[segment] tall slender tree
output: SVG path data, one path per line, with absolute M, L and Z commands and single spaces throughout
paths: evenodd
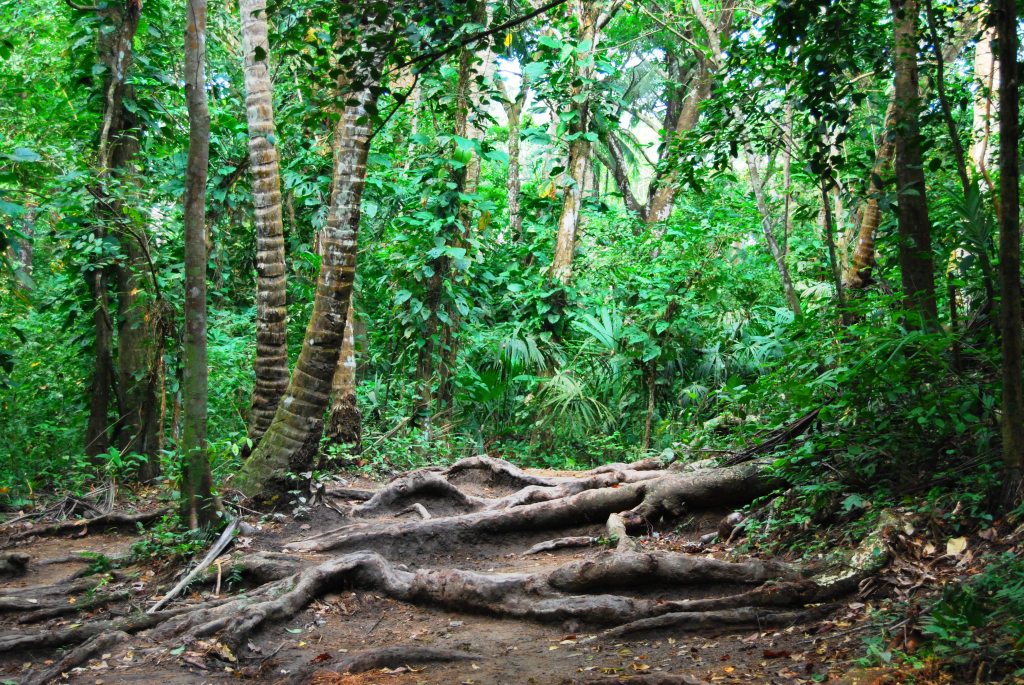
M 998 50 L 1001 72 L 999 85 L 1000 183 L 1000 295 L 1002 371 L 1002 421 L 1003 457 L 1005 469 L 1003 503 L 1008 509 L 1017 506 L 1024 498 L 1024 361 L 1024 333 L 1022 329 L 1021 268 L 1019 115 L 1020 109 L 1020 69 L 1018 61 L 1017 13 L 1015 0 L 994 0 L 993 11 L 998 39 Z
M 917 0 L 890 0 L 894 26 L 894 108 L 896 173 L 898 188 L 899 257 L 906 310 L 920 318 L 920 325 L 933 326 L 938 320 L 936 301 L 930 224 L 923 166 L 919 114 L 921 108 L 917 57 L 918 47 L 917 23 L 919 10 Z
M 272 421 L 288 383 L 288 368 L 286 322 L 286 272 L 279 157 L 273 111 L 273 89 L 269 69 L 269 45 L 266 0 L 240 0 L 249 147 L 250 169 L 252 177 L 257 244 L 256 267 L 256 340 L 255 381 L 252 398 L 252 414 L 249 427 L 249 438 L 254 444 L 258 442 Z
M 206 185 L 209 165 L 210 123 L 205 75 L 207 10 L 207 0 L 188 0 L 185 39 L 185 90 L 189 121 L 189 143 L 185 176 L 184 212 L 185 272 L 185 321 L 183 345 L 183 429 L 180 449 L 183 461 L 181 491 L 182 517 L 192 529 L 212 524 L 216 515 L 212 493 L 212 479 L 207 453 L 207 423 L 208 401 L 206 271 L 208 258 L 205 224 Z
M 593 109 L 592 95 L 587 82 L 594 76 L 594 56 L 600 31 L 610 18 L 610 14 L 602 11 L 606 6 L 612 13 L 622 4 L 616 1 L 594 0 L 570 0 L 570 12 L 576 24 L 574 34 L 579 40 L 581 45 L 587 46 L 585 53 L 577 56 L 573 92 L 571 99 L 573 106 L 568 114 L 570 121 L 568 126 L 569 152 L 566 165 L 563 202 L 558 221 L 554 253 L 548 275 L 551 281 L 566 286 L 571 281 L 572 265 L 578 237 L 584 191 L 585 175 L 590 163 Z

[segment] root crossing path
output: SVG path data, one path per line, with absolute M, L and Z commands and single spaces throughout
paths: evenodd
M 228 553 L 200 571 L 184 594 L 156 605 L 189 569 L 156 574 L 124 556 L 59 555 L 45 534 L 61 534 L 64 528 L 51 526 L 34 535 L 19 531 L 4 551 L 18 561 L 15 576 L 0 580 L 0 677 L 28 684 L 58 682 L 225 682 L 338 683 L 801 682 L 829 671 L 827 660 L 776 663 L 771 655 L 793 655 L 815 627 L 889 561 L 890 516 L 856 548 L 806 565 L 737 555 L 713 532 L 732 509 L 780 487 L 760 460 L 721 468 L 709 462 L 666 468 L 658 460 L 609 465 L 585 473 L 555 474 L 523 470 L 503 460 L 479 455 L 446 468 L 414 471 L 377 488 L 325 487 L 311 521 L 270 522 L 237 537 Z M 119 540 L 94 525 L 95 539 Z M 74 540 L 87 553 L 88 537 Z

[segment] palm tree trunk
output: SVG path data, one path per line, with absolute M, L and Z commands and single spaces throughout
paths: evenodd
M 257 245 L 256 266 L 257 275 L 256 292 L 257 317 L 256 334 L 255 382 L 252 397 L 252 413 L 249 428 L 249 439 L 257 444 L 273 419 L 279 402 L 288 385 L 288 369 L 286 323 L 286 268 L 279 161 L 273 112 L 273 91 L 268 67 L 269 47 L 266 8 L 266 0 L 240 0 L 249 146 L 250 170 L 252 175 Z
M 233 484 L 245 494 L 268 501 L 294 488 L 287 475 L 308 472 L 313 466 L 323 432 L 323 417 L 329 401 L 333 379 L 338 365 L 355 272 L 361 196 L 364 186 L 371 131 L 368 112 L 375 108 L 378 89 L 374 75 L 380 72 L 380 62 L 364 66 L 358 80 L 360 91 L 343 96 L 346 103 L 335 133 L 338 138 L 332 181 L 331 205 L 320 239 L 321 267 L 312 311 L 300 355 L 274 419 L 260 443 L 236 477 Z M 382 61 L 388 48 L 378 46 L 377 60 Z M 371 30 L 387 31 L 387 27 L 375 26 Z
M 361 452 L 362 416 L 357 405 L 356 391 L 357 369 L 353 319 L 354 319 L 354 305 L 350 299 L 338 364 L 332 382 L 332 405 L 325 434 L 330 442 L 340 447 L 346 446 L 350 455 Z

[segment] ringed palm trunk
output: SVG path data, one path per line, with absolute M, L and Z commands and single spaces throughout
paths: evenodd
M 288 385 L 288 368 L 286 326 L 286 270 L 279 159 L 273 113 L 272 86 L 268 68 L 269 43 L 265 0 L 240 0 L 250 166 L 252 178 L 257 248 L 256 261 L 256 342 L 255 381 L 252 398 L 252 413 L 249 428 L 249 439 L 257 444 L 274 418 L 278 404 Z
M 844 274 L 844 287 L 854 290 L 863 289 L 873 284 L 872 271 L 875 266 L 875 240 L 877 230 L 881 222 L 881 211 L 878 200 L 883 191 L 884 178 L 890 173 L 896 152 L 895 139 L 896 115 L 897 111 L 895 91 L 891 96 L 886 110 L 883 131 L 876 148 L 875 160 L 869 178 L 867 196 L 860 214 L 860 220 L 857 232 L 857 242 L 851 264 Z M 946 44 L 942 52 L 942 58 L 949 63 L 956 58 L 968 38 L 974 33 L 978 19 L 974 16 L 960 27 L 955 38 Z
M 328 405 L 334 376 L 337 370 L 355 273 L 357 238 L 360 216 L 360 202 L 364 186 L 371 131 L 367 111 L 376 104 L 376 83 L 366 75 L 362 91 L 350 95 L 336 130 L 339 140 L 332 178 L 332 199 L 326 222 L 320 236 L 321 269 L 318 278 L 313 308 L 300 355 L 274 419 L 261 441 L 235 479 L 234 485 L 246 494 L 268 502 L 293 488 L 287 473 L 300 474 L 309 470 L 314 463 L 323 431 L 323 417 Z
M 884 130 L 876 151 L 875 159 L 869 179 L 868 192 L 861 215 L 857 238 L 857 243 L 850 266 L 845 275 L 845 287 L 852 289 L 863 289 L 873 283 L 872 273 L 875 263 L 875 235 L 881 221 L 881 211 L 878 200 L 882 192 L 883 176 L 889 173 L 895 153 L 894 131 L 896 110 L 894 95 L 887 107 Z
M 354 305 L 350 298 L 338 364 L 332 382 L 332 404 L 325 435 L 334 445 L 347 446 L 350 454 L 358 454 L 361 450 L 362 424 L 362 416 L 357 404 L 356 391 L 357 369 L 354 333 Z

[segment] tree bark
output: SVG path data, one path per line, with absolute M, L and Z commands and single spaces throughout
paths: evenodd
M 361 450 L 362 424 L 362 416 L 357 404 L 356 391 L 357 369 L 353 321 L 354 315 L 354 304 L 350 300 L 338 364 L 332 382 L 332 404 L 326 434 L 330 442 L 340 447 L 347 446 L 349 454 L 358 454 Z
M 1024 395 L 1022 365 L 1024 346 L 1022 326 L 1020 223 L 1019 85 L 1020 73 L 1017 57 L 1018 45 L 1016 3 L 1012 0 L 994 0 L 993 7 L 998 35 L 998 46 L 1001 75 L 999 86 L 1000 182 L 1000 263 L 1002 382 L 1002 422 L 1003 456 L 1005 472 L 1003 502 L 1008 510 L 1020 504 L 1024 490 Z
M 997 117 L 997 106 L 993 96 L 1000 90 L 1000 75 L 999 63 L 992 49 L 992 44 L 996 36 L 995 27 L 987 27 L 977 42 L 973 63 L 975 81 L 977 88 L 974 99 L 973 112 L 973 141 L 971 149 L 971 157 L 977 172 L 983 179 L 990 193 L 994 193 L 995 189 L 993 181 L 988 171 L 988 165 L 991 154 L 990 143 L 993 120 Z
M 789 307 L 795 316 L 801 316 L 801 306 L 788 267 L 785 254 L 780 246 L 775 234 L 774 224 L 765 193 L 764 181 L 761 179 L 753 149 L 746 143 L 744 149 L 750 182 L 761 219 L 762 228 L 771 254 L 779 272 L 785 296 Z M 738 117 L 743 115 L 737 112 Z
M 894 118 L 897 112 L 895 91 L 890 98 L 884 118 L 883 130 L 877 143 L 875 161 L 868 179 L 868 190 L 864 205 L 860 213 L 860 221 L 857 230 L 857 244 L 851 265 L 844 275 L 844 287 L 853 290 L 863 289 L 874 283 L 872 272 L 875 265 L 875 235 L 881 221 L 881 212 L 878 201 L 882 194 L 884 182 L 883 178 L 890 171 L 895 152 L 895 143 L 897 122 Z M 976 18 L 965 22 L 958 32 L 955 40 L 949 42 L 941 52 L 944 61 L 949 62 L 956 58 L 966 41 L 976 29 Z
M 857 244 L 851 265 L 845 276 L 844 285 L 851 289 L 863 289 L 873 283 L 872 272 L 875 265 L 875 235 L 881 221 L 881 211 L 878 200 L 883 190 L 883 175 L 890 170 L 895 152 L 895 96 L 893 96 L 887 107 L 884 127 L 876 150 L 875 161 L 869 176 L 868 191 L 861 213 Z
M 571 280 L 573 259 L 578 236 L 586 171 L 590 163 L 591 143 L 586 137 L 590 132 L 592 115 L 589 95 L 585 95 L 586 82 L 593 76 L 594 69 L 592 59 L 599 34 L 598 25 L 602 3 L 597 0 L 570 0 L 570 11 L 577 21 L 577 36 L 581 42 L 589 42 L 592 50 L 585 56 L 577 56 L 576 76 L 581 85 L 573 89 L 574 97 L 583 96 L 583 100 L 575 106 L 574 117 L 568 128 L 568 133 L 574 137 L 570 143 L 568 160 L 565 169 L 565 185 L 562 208 L 558 221 L 555 248 L 548 274 L 550 280 L 563 286 L 568 285 Z
M 700 107 L 710 97 L 712 85 L 712 73 L 710 63 L 699 55 L 691 80 L 692 85 L 681 106 L 671 132 L 667 131 L 662 146 L 662 157 L 666 157 L 672 140 L 681 135 L 695 128 L 699 119 Z M 671 213 L 677 191 L 677 174 L 676 165 L 667 165 L 652 183 L 647 203 L 642 213 L 643 218 L 648 225 L 659 223 L 666 220 Z M 731 18 L 731 12 L 723 12 L 723 17 L 728 14 Z M 728 34 L 728 25 L 723 30 Z
M 205 79 L 207 0 L 188 0 L 185 39 L 185 88 L 189 119 L 189 144 L 186 168 L 184 206 L 185 255 L 185 324 L 183 344 L 183 429 L 180 450 L 183 459 L 181 496 L 182 516 L 192 529 L 208 526 L 215 520 L 211 473 L 207 453 L 208 372 L 207 359 L 206 273 L 208 257 L 205 230 L 205 205 L 209 158 L 210 124 Z
M 258 443 L 274 418 L 278 405 L 288 385 L 288 367 L 286 321 L 286 269 L 279 158 L 273 112 L 273 88 L 269 72 L 269 43 L 265 0 L 240 0 L 246 103 L 249 138 L 249 165 L 253 183 L 253 196 L 257 245 L 256 264 L 256 340 L 255 381 L 252 397 L 252 412 L 248 434 L 252 443 Z
M 133 452 L 147 457 L 136 476 L 147 481 L 159 474 L 158 427 L 155 410 L 158 381 L 156 371 L 162 348 L 158 308 L 152 302 L 160 299 L 154 280 L 154 292 L 141 296 L 149 279 L 144 274 L 152 271 L 148 256 L 148 240 L 143 228 L 132 227 L 122 211 L 122 200 L 108 192 L 108 180 L 126 173 L 139 149 L 140 121 L 125 106 L 125 100 L 134 97 L 129 77 L 134 61 L 133 42 L 141 17 L 141 4 L 136 0 L 123 0 L 101 10 L 102 23 L 98 43 L 98 60 L 104 67 L 102 118 L 96 161 L 98 182 L 91 191 L 96 200 L 97 235 L 105 236 L 110 228 L 119 238 L 124 259 L 107 268 L 90 284 L 98 308 L 94 318 L 96 331 L 96 360 L 90 405 L 90 418 L 86 436 L 86 453 L 92 455 L 105 451 L 112 441 L 106 434 L 113 429 L 118 448 L 125 452 Z M 118 321 L 115 328 L 107 290 L 112 281 L 116 283 Z M 108 415 L 111 398 L 116 397 L 118 406 L 117 419 L 111 423 Z M 117 334 L 117 354 L 115 367 L 114 330 Z
M 519 241 L 522 236 L 521 192 L 521 125 L 522 113 L 529 92 L 527 82 L 524 78 L 521 84 L 519 92 L 513 100 L 506 90 L 504 107 L 508 121 L 508 145 L 509 164 L 506 191 L 509 220 L 510 239 L 513 244 Z
M 907 310 L 918 318 L 916 325 L 931 327 L 938 323 L 931 244 L 931 231 L 926 194 L 919 121 L 920 103 L 917 55 L 917 25 L 918 9 L 917 0 L 890 0 L 894 23 L 894 105 L 896 173 L 898 188 L 899 257 L 905 306 Z
M 107 276 L 103 267 L 95 267 L 87 276 L 94 302 L 93 325 L 95 333 L 93 351 L 93 374 L 90 389 L 90 412 L 86 430 L 84 451 L 87 456 L 95 457 L 106 452 L 110 445 L 109 433 L 110 419 L 109 409 L 115 377 L 112 353 L 113 345 L 113 329 L 107 292 Z
M 332 382 L 338 364 L 355 271 L 361 197 L 365 183 L 366 162 L 370 145 L 371 127 L 368 112 L 376 107 L 377 79 L 389 46 L 376 44 L 377 51 L 371 59 L 357 67 L 358 73 L 351 81 L 359 84 L 359 90 L 344 97 L 346 103 L 335 133 L 338 139 L 332 182 L 331 205 L 320 239 L 321 266 L 312 312 L 299 358 L 273 422 L 254 452 L 235 478 L 234 485 L 244 493 L 268 502 L 292 489 L 294 484 L 287 475 L 307 473 L 313 466 L 323 431 L 323 417 L 329 401 Z M 387 31 L 383 19 L 379 25 L 367 24 L 370 31 Z

